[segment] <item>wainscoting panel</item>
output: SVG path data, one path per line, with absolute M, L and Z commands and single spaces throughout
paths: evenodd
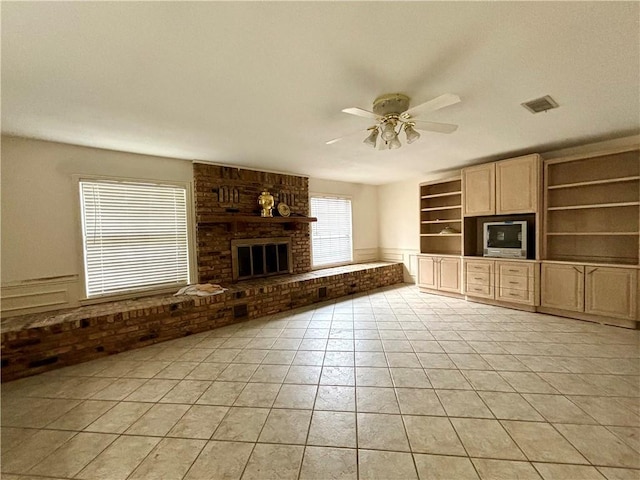
M 408 283 L 416 283 L 417 269 L 418 262 L 417 262 L 419 251 L 411 249 L 381 248 L 380 251 L 380 261 L 401 262 L 405 265 L 404 274 L 404 281 Z
M 5 284 L 0 288 L 1 309 L 3 317 L 34 313 L 57 309 L 69 308 L 79 306 L 78 299 L 78 276 L 70 275 L 47 279 L 29 280 Z
M 379 259 L 379 248 L 363 248 L 361 249 L 354 249 L 354 262 L 359 263 L 364 263 L 378 261 Z

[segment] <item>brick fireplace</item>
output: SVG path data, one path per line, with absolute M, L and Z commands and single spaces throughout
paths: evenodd
M 310 227 L 307 223 L 231 222 L 227 220 L 249 215 L 258 217 L 260 210 L 256 200 L 263 190 L 269 190 L 274 197 L 276 204 L 283 202 L 290 206 L 292 218 L 309 215 L 308 177 L 281 174 L 195 163 L 194 168 L 194 181 L 197 229 L 197 258 L 199 282 L 228 284 L 249 277 L 245 275 L 239 275 L 239 261 L 243 262 L 244 274 L 248 264 L 257 277 L 281 273 L 305 273 L 311 270 Z M 243 249 L 238 257 L 238 246 L 249 246 L 249 250 Z M 272 256 L 268 264 L 265 256 L 261 259 L 260 254 Z M 287 254 L 280 245 L 287 243 Z M 273 262 L 274 248 L 276 261 Z

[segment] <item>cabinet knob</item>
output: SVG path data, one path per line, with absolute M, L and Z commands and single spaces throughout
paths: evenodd
M 586 273 L 589 275 L 596 271 L 597 270 L 598 270 L 597 266 L 596 268 L 593 268 Z

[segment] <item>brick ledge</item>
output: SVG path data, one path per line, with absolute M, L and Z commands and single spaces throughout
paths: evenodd
M 11 317 L 2 321 L 1 348 L 3 382 L 145 346 L 308 305 L 403 282 L 403 267 L 401 263 L 376 262 L 331 268 L 302 274 L 248 281 L 236 284 L 222 294 L 206 297 L 161 295 L 88 306 L 54 312 L 31 314 L 20 317 Z

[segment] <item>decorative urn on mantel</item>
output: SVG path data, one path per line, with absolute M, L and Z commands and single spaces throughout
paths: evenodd
M 274 206 L 274 197 L 265 189 L 258 198 L 258 204 L 261 208 L 261 217 L 273 217 L 272 210 Z

